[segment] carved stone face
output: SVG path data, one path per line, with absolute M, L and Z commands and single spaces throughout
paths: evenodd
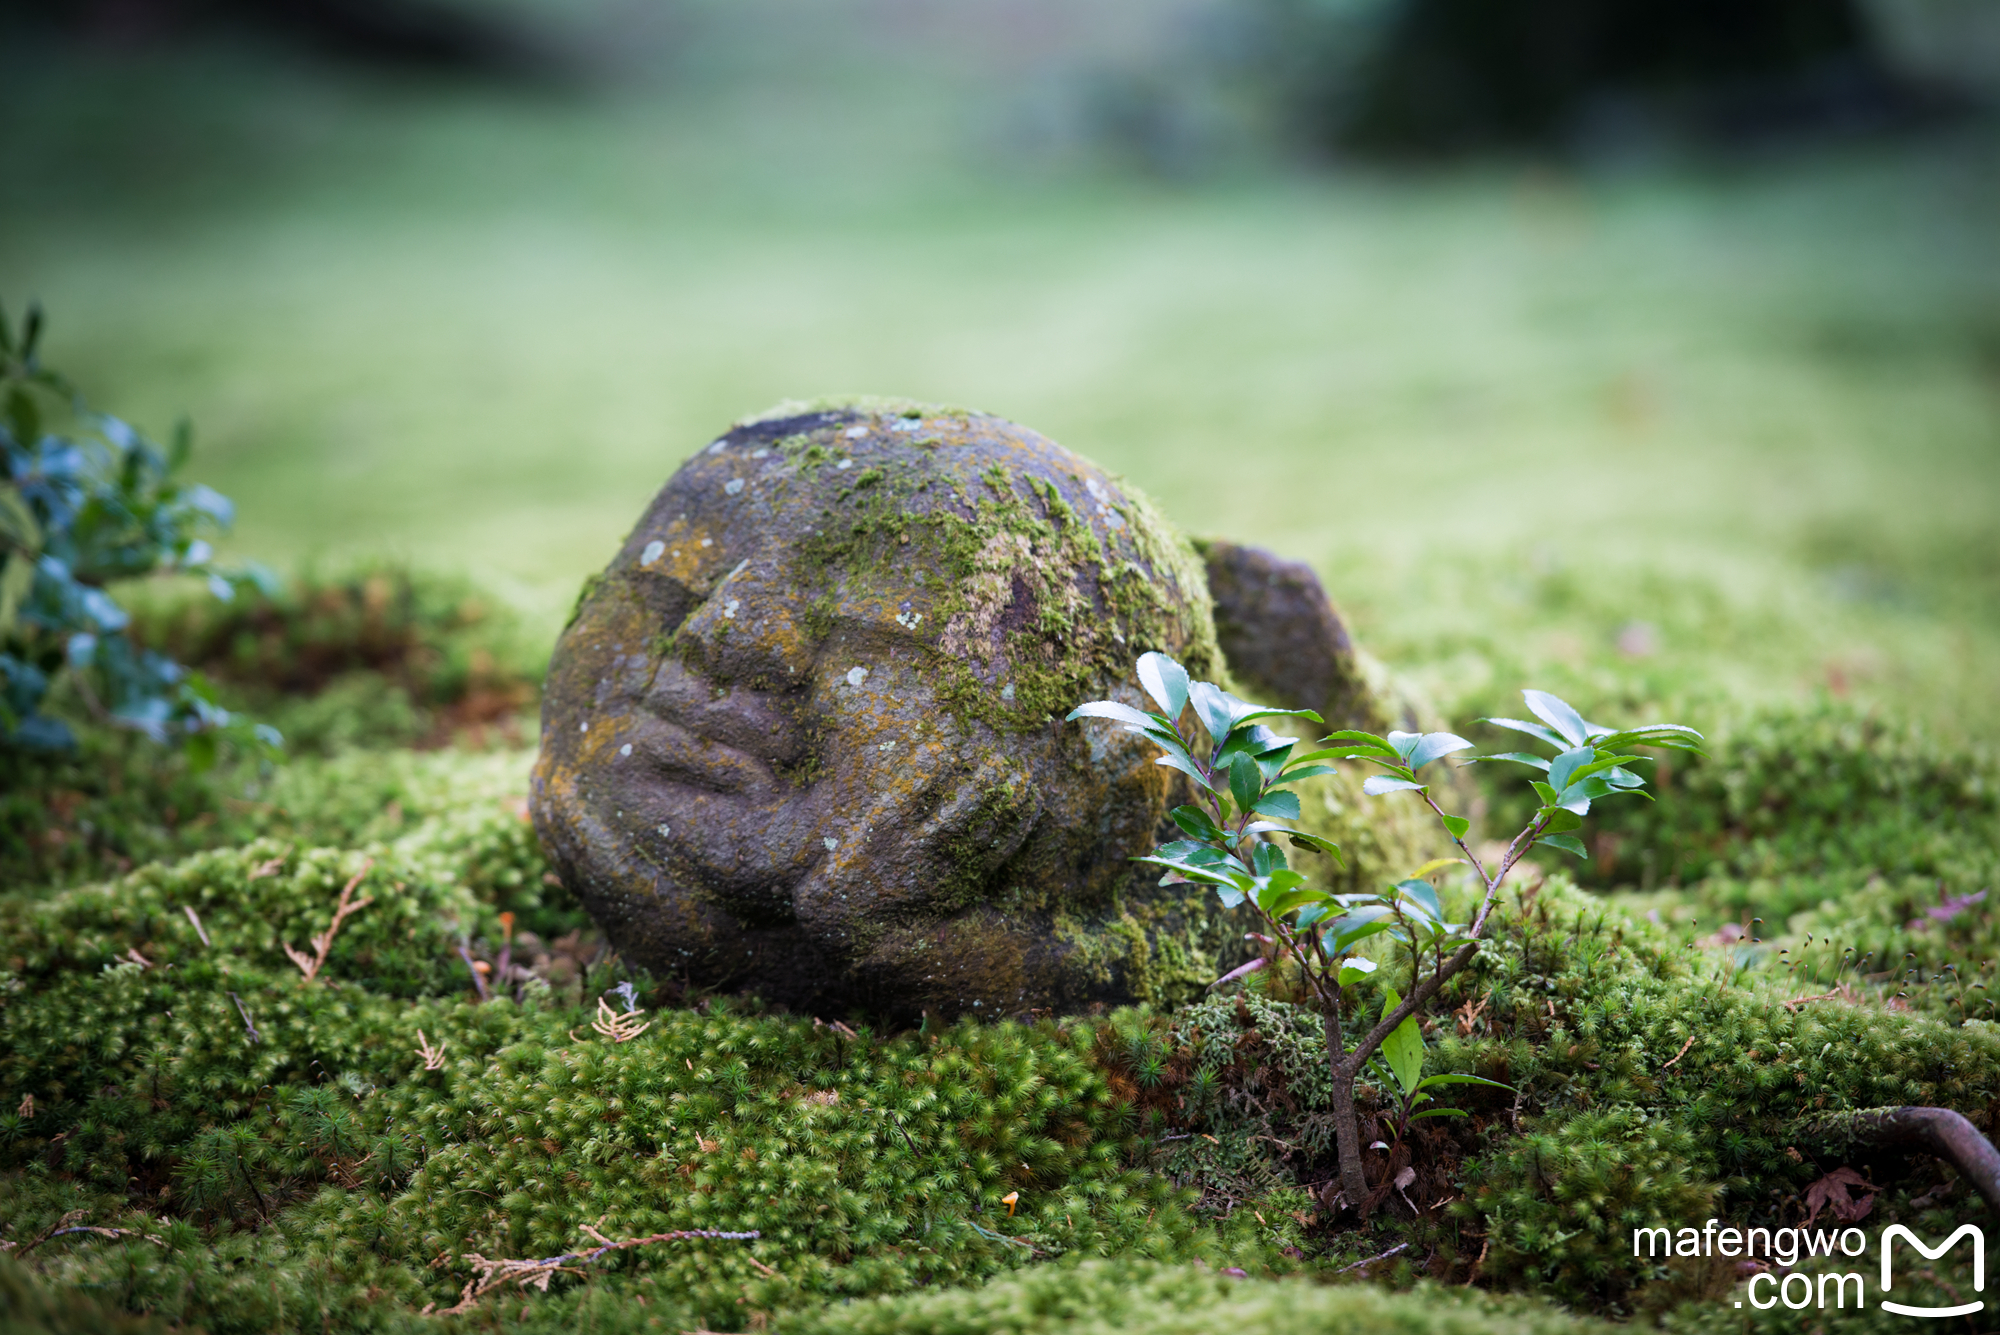
M 1107 696 L 1139 702 L 1131 664 L 1145 649 L 1165 649 L 1201 673 L 1216 659 L 1199 561 L 1138 495 L 1050 441 L 995 417 L 859 403 L 747 422 L 693 457 L 664 486 L 605 573 L 587 589 L 552 661 L 532 800 L 538 830 L 562 877 L 634 963 L 697 984 L 748 988 L 793 1007 L 990 1013 L 1141 997 L 1208 977 L 1234 933 L 1189 886 L 1160 888 L 1128 859 L 1149 850 L 1168 805 L 1171 775 L 1135 737 L 1060 722 L 1074 703 Z

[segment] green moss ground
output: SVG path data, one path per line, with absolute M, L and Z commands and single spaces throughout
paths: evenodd
M 1681 885 L 1602 895 L 1538 873 L 1509 887 L 1495 941 L 1434 1012 L 1432 1069 L 1477 1072 L 1518 1089 L 1463 1097 L 1469 1119 L 1429 1123 L 1388 1153 L 1415 1181 L 1359 1229 L 1327 1209 L 1331 1137 L 1319 1025 L 1290 1004 L 1285 981 L 1180 1009 L 896 1034 L 762 1012 L 754 1001 L 678 996 L 586 949 L 576 970 L 506 973 L 505 995 L 480 1003 L 461 951 L 492 968 L 502 947 L 586 928 L 545 870 L 519 805 L 527 754 L 351 750 L 261 779 L 228 770 L 197 780 L 231 817 L 212 849 L 160 856 L 119 877 L 65 877 L 0 899 L 0 1233 L 16 1253 L 61 1224 L 131 1232 L 55 1235 L 7 1266 L 8 1302 L 54 1331 L 73 1298 L 166 1330 L 390 1330 L 446 1323 L 528 1329 L 1184 1330 L 1238 1311 L 1251 1329 L 1568 1329 L 1591 1317 L 1705 1328 L 1737 1276 L 1632 1259 L 1629 1229 L 1669 1218 L 1796 1223 L 1802 1189 L 1844 1158 L 1807 1129 L 1816 1114 L 1899 1103 L 1951 1105 L 1985 1124 L 2000 1099 L 2000 1026 L 1986 1021 L 1977 963 L 1998 954 L 1992 917 L 1975 906 L 1914 929 L 1875 878 L 1827 883 L 1831 863 L 1982 875 L 1995 850 L 1988 763 L 1900 730 L 1824 713 L 1763 718 L 1669 783 L 1669 800 L 1616 831 L 1677 870 Z M 547 1292 L 506 1287 L 447 1319 L 479 1257 L 528 1259 L 582 1250 L 596 1229 L 612 1240 L 678 1230 L 759 1231 L 756 1241 L 662 1241 L 558 1274 Z M 1840 916 L 1926 948 L 1918 977 L 1821 961 L 1816 981 L 1799 973 L 1802 933 Z M 1860 1162 L 1885 1187 L 1874 1218 L 1937 1227 L 1978 1207 L 1922 1159 Z M 1707 941 L 1677 919 L 1772 884 L 1827 896 L 1757 942 Z M 373 902 L 344 922 L 314 982 L 284 955 L 323 929 L 348 878 Z M 1729 803 L 1747 773 L 1795 814 L 1779 838 Z M 627 981 L 647 1029 L 621 1044 L 591 1027 Z M 1911 802 L 1958 806 L 1937 832 L 1896 823 Z M 263 783 L 260 801 L 220 801 L 246 780 Z

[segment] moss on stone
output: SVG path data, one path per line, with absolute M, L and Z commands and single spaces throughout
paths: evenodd
M 1102 524 L 1089 522 L 1051 478 L 1030 469 L 990 464 L 969 480 L 940 476 L 928 465 L 893 461 L 869 466 L 838 494 L 817 530 L 799 545 L 803 571 L 828 582 L 897 580 L 913 560 L 940 571 L 949 583 L 932 614 L 941 628 L 934 670 L 944 702 L 960 716 L 1007 732 L 1039 728 L 1110 682 L 1126 677 L 1139 654 L 1154 647 L 1172 652 L 1199 674 L 1219 663 L 1199 556 L 1144 495 L 1122 482 L 1082 476 L 1083 495 L 1097 501 Z M 949 417 L 954 430 L 977 424 L 976 414 L 905 401 L 824 400 L 811 410 L 837 414 L 835 422 L 780 442 L 800 463 L 827 457 L 840 429 L 860 416 Z M 1130 548 L 1122 558 L 1106 549 L 1105 528 Z M 1004 619 L 1025 600 L 1029 612 L 1017 625 Z M 750 421 L 784 419 L 776 409 Z

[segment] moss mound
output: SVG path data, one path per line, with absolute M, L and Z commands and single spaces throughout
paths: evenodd
M 1226 1329 L 1258 1335 L 1311 1331 L 1331 1335 L 1473 1335 L 1577 1335 L 1610 1327 L 1534 1304 L 1428 1285 L 1394 1294 L 1356 1284 L 1324 1285 L 1239 1278 L 1204 1269 L 1128 1261 L 1096 1261 L 1074 1266 L 1043 1267 L 992 1281 L 979 1288 L 824 1309 L 778 1324 L 783 1335 L 1031 1335 L 1059 1331 L 1080 1335 L 1189 1335 Z
M 1562 879 L 1522 879 L 1506 891 L 1494 940 L 1432 1013 L 1428 1071 L 1476 1072 L 1518 1091 L 1454 1087 L 1464 1118 L 1428 1121 L 1395 1138 L 1379 1089 L 1360 1090 L 1378 1204 L 1365 1225 L 1334 1213 L 1323 1038 L 1282 977 L 1177 1009 L 886 1032 L 687 993 L 621 962 L 550 875 L 523 814 L 526 753 L 348 752 L 265 775 L 225 769 L 190 777 L 208 826 L 160 836 L 168 853 L 109 879 L 76 874 L 0 896 L 0 1243 L 0 1322 L 24 1330 L 384 1331 L 434 1329 L 893 1331 L 1585 1329 L 1590 1316 L 1646 1316 L 1689 1331 L 1709 1328 L 1737 1275 L 1703 1264 L 1633 1258 L 1628 1230 L 1661 1222 L 1801 1223 L 1805 1190 L 1831 1168 L 1854 1165 L 1882 1187 L 1868 1225 L 1905 1221 L 1931 1237 L 1979 1208 L 1948 1172 L 1923 1159 L 1861 1158 L 1811 1138 L 1813 1117 L 1904 1102 L 1953 1106 L 1986 1128 L 2000 1095 L 2000 1028 L 1979 1021 L 1976 989 L 1810 970 L 1800 939 L 1718 941 L 1683 924 L 1729 870 L 1634 902 L 1661 910 L 1658 926 Z M 1832 739 L 1788 790 L 1823 822 L 1786 822 L 1761 857 L 1775 886 L 1840 869 L 1827 847 L 1861 838 L 1915 866 L 1930 828 L 1894 823 L 1902 804 L 1958 793 L 1948 832 L 1966 858 L 1984 856 L 1977 760 L 1919 750 L 1911 789 L 1848 799 L 1846 830 L 1823 786 L 1894 736 L 1814 715 L 1770 722 L 1760 737 Z M 1967 972 L 1992 930 L 1982 900 L 1912 928 L 1886 876 L 1811 908 L 1931 944 L 1930 969 Z M 1693 798 L 1729 785 L 1685 772 L 1660 816 L 1684 830 L 1707 818 Z M 478 1291 L 498 1261 L 551 1263 L 514 1281 Z M 368 901 L 318 948 L 347 884 Z M 1711 761 L 1724 774 L 1762 753 L 1743 740 Z M 682 1234 L 594 1255 L 600 1245 Z

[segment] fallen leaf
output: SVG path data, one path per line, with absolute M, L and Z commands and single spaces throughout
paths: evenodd
M 1850 1167 L 1843 1166 L 1833 1170 L 1809 1186 L 1804 1200 L 1808 1209 L 1807 1226 L 1813 1225 L 1821 1209 L 1831 1209 L 1835 1218 L 1845 1223 L 1855 1223 L 1866 1217 L 1871 1211 L 1878 1188 Z

